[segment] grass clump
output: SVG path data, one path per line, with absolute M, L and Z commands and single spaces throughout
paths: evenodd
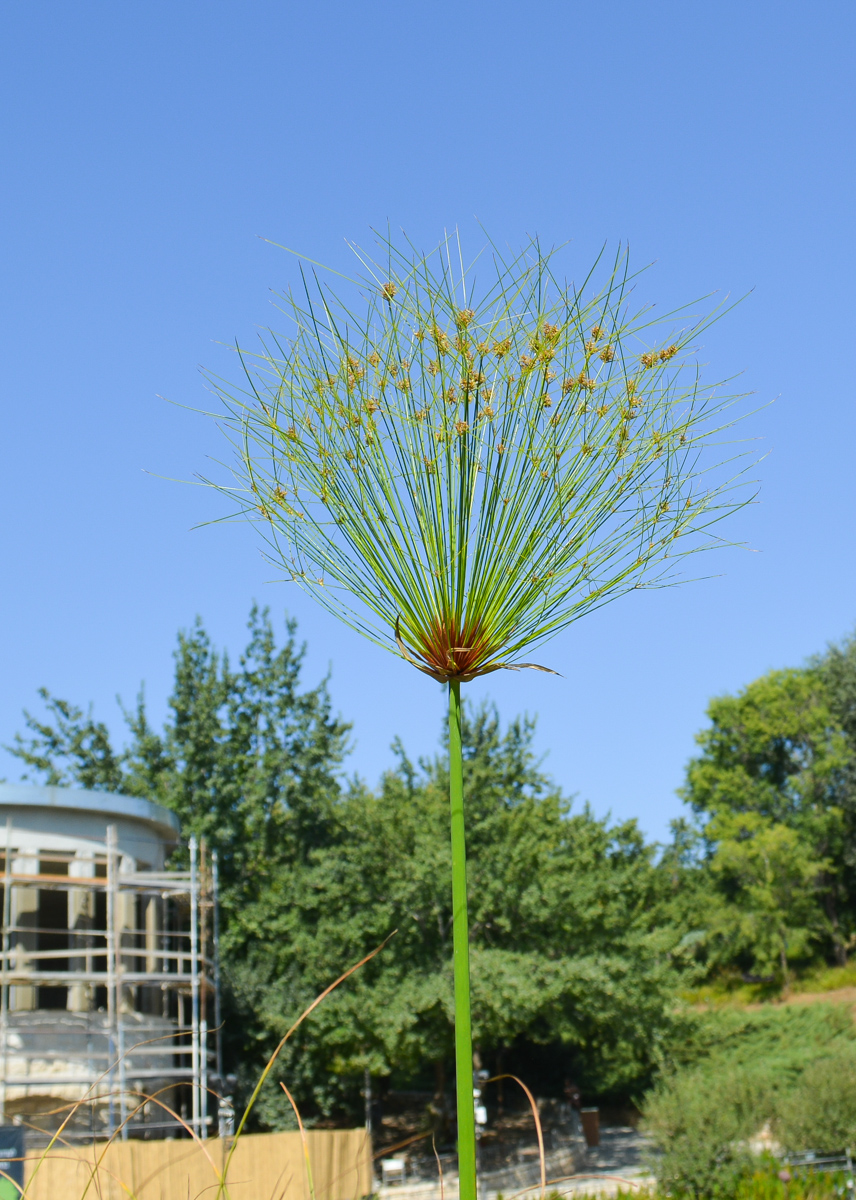
M 783 998 L 784 992 L 782 978 L 778 976 L 749 982 L 738 970 L 727 970 L 702 985 L 682 991 L 682 998 L 688 1004 L 707 1007 L 742 1006 L 777 1001 Z M 806 967 L 789 980 L 789 993 L 794 994 L 820 994 L 846 988 L 856 988 L 856 962 L 833 967 L 823 963 L 815 963 Z
M 845 988 L 856 987 L 856 963 L 849 963 L 843 966 L 831 967 L 825 964 L 817 966 L 804 974 L 793 982 L 791 990 L 796 993 L 820 993 Z

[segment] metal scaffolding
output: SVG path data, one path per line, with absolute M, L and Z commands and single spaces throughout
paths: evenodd
M 54 1129 L 72 1107 L 77 1106 L 63 1136 L 180 1136 L 185 1121 L 202 1139 L 209 1133 L 208 1076 L 217 1066 L 219 1012 L 217 946 L 216 860 L 190 838 L 188 870 L 141 870 L 133 859 L 119 852 L 115 825 L 108 825 L 103 851 L 33 850 L 17 843 L 12 819 L 7 821 L 3 864 L 2 949 L 0 956 L 0 1109 L 5 1120 L 20 1119 Z M 209 1015 L 214 1018 L 214 1036 L 210 1033 Z

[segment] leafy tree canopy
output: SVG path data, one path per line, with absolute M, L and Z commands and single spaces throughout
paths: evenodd
M 583 1081 L 603 1092 L 625 1093 L 650 1073 L 662 1041 L 674 1024 L 675 959 L 670 953 L 682 934 L 669 928 L 658 930 L 653 920 L 662 879 L 634 822 L 612 827 L 585 809 L 575 813 L 532 760 L 532 724 L 515 720 L 503 734 L 495 712 L 481 709 L 464 720 L 468 817 L 475 1040 L 481 1052 L 495 1057 L 518 1042 L 564 1044 L 574 1054 Z M 295 1044 L 292 1055 L 331 1096 L 338 1085 L 347 1090 L 366 1065 L 380 1075 L 442 1065 L 451 1057 L 452 1005 L 450 868 L 445 756 L 415 766 L 399 746 L 399 767 L 385 776 L 377 794 L 355 783 L 337 807 L 338 833 L 287 879 L 290 903 L 266 894 L 242 916 L 243 930 L 254 930 L 241 949 L 242 974 L 253 997 L 246 1010 L 265 1011 L 264 1024 L 284 1031 L 296 1011 L 335 972 L 398 930 L 385 952 L 320 1010 L 314 1029 Z M 312 1060 L 320 1044 L 326 1056 L 336 1046 L 332 1081 Z M 272 982 L 266 1000 L 255 991 L 264 972 Z
M 180 633 L 175 654 L 175 677 L 165 729 L 156 733 L 149 721 L 142 692 L 133 711 L 122 709 L 130 738 L 123 750 L 114 749 L 107 726 L 81 709 L 42 690 L 47 720 L 25 713 L 28 736 L 17 736 L 11 749 L 26 765 L 25 777 L 46 783 L 125 793 L 154 800 L 178 813 L 184 837 L 194 833 L 219 852 L 226 905 L 236 910 L 260 888 L 277 863 L 304 856 L 329 835 L 332 809 L 339 792 L 339 768 L 345 754 L 349 726 L 333 716 L 325 683 L 301 692 L 299 680 L 304 650 L 295 643 L 295 623 L 287 622 L 285 644 L 278 648 L 268 613 L 253 607 L 249 620 L 249 642 L 236 667 L 214 649 L 199 619 L 192 631 Z
M 826 658 L 806 668 L 773 671 L 750 684 L 735 696 L 716 697 L 707 708 L 711 725 L 696 737 L 702 752 L 689 763 L 683 795 L 699 819 L 710 882 L 720 901 L 707 920 L 714 962 L 739 960 L 764 974 L 777 959 L 786 982 L 789 956 L 806 957 L 831 950 L 842 963 L 856 931 L 853 916 L 856 882 L 851 849 L 856 828 L 856 792 L 852 786 L 854 746 L 841 720 L 841 705 Z M 830 655 L 841 675 L 851 678 L 840 666 L 838 650 Z
M 152 729 L 142 696 L 126 716 L 127 746 L 116 750 L 105 725 L 73 705 L 44 693 L 47 717 L 26 716 L 27 730 L 13 748 L 36 780 L 148 796 L 178 812 L 185 834 L 194 832 L 218 850 L 223 868 L 224 956 L 231 1050 L 249 1080 L 290 1022 L 330 980 L 397 929 L 386 950 L 320 1008 L 283 1057 L 282 1071 L 303 1102 L 321 1114 L 355 1107 L 364 1068 L 380 1076 L 435 1070 L 439 1081 L 452 1052 L 451 908 L 447 753 L 416 764 L 396 742 L 396 764 L 376 790 L 341 777 L 349 727 L 333 715 L 326 687 L 300 688 L 301 652 L 291 623 L 279 648 L 267 613 L 252 609 L 248 645 L 235 667 L 213 648 L 201 623 L 179 637 L 169 716 L 162 731 Z M 668 881 L 633 821 L 614 825 L 570 804 L 545 775 L 533 752 L 534 722 L 517 718 L 504 731 L 494 710 L 467 712 L 463 729 L 470 870 L 475 1036 L 482 1055 L 501 1055 L 522 1044 L 562 1045 L 578 1079 L 593 1092 L 625 1094 L 648 1077 L 675 1022 L 675 988 L 680 977 L 682 932 L 667 921 Z M 271 1087 L 260 1112 L 269 1126 L 290 1122 L 280 1089 Z

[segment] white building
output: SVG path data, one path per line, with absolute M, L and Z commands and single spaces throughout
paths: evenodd
M 68 1117 L 64 1134 L 80 1137 L 105 1134 L 121 1128 L 124 1134 L 164 1136 L 180 1130 L 179 1115 L 206 1136 L 206 1080 L 211 1059 L 208 1029 L 214 1014 L 214 965 L 209 949 L 214 931 L 215 889 L 210 864 L 191 839 L 188 870 L 166 870 L 166 861 L 180 839 L 176 814 L 141 798 L 64 788 L 1 784 L 0 789 L 0 881 L 2 885 L 2 946 L 0 956 L 0 1104 L 6 1120 L 19 1120 L 31 1127 L 53 1130 Z

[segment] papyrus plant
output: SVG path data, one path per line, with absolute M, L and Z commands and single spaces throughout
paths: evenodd
M 518 657 L 624 591 L 675 581 L 680 558 L 716 542 L 709 527 L 746 500 L 722 465 L 721 443 L 731 401 L 703 384 L 689 356 L 702 325 L 675 312 L 653 324 L 650 311 L 633 311 L 626 256 L 575 286 L 558 277 L 554 258 L 532 241 L 519 256 L 504 257 L 493 247 L 466 270 L 455 237 L 428 255 L 385 241 L 381 264 L 357 249 L 360 279 L 348 281 L 346 300 L 306 273 L 301 291 L 282 298 L 290 326 L 284 338 L 271 334 L 256 354 L 240 353 L 245 373 L 240 388 L 212 379 L 236 453 L 234 486 L 226 488 L 261 529 L 272 561 L 335 615 L 449 689 L 456 1057 L 461 1198 L 475 1200 L 475 1161 L 459 685 L 492 671 L 530 666 Z

